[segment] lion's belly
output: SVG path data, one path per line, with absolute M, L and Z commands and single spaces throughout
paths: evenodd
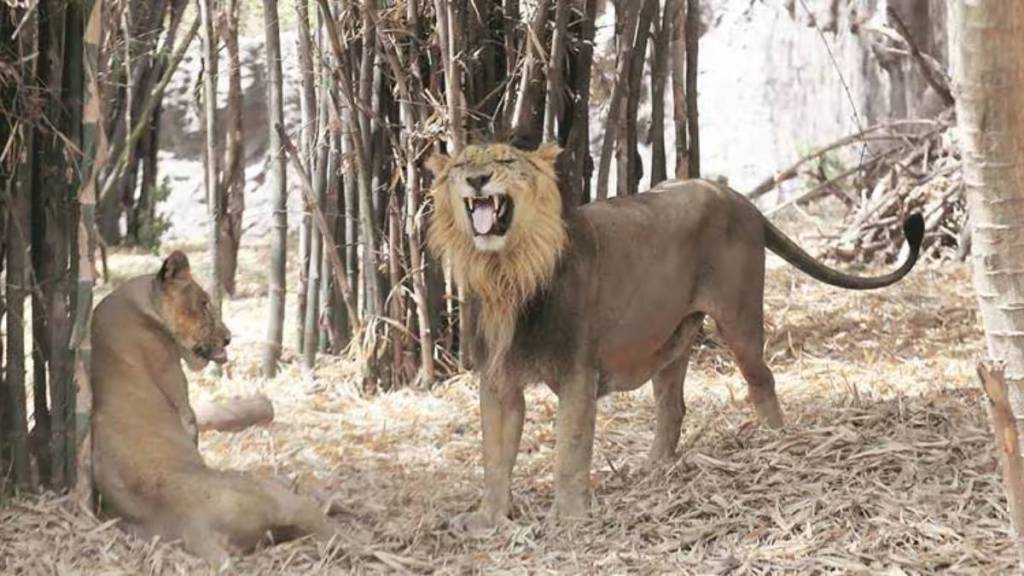
M 629 391 L 641 386 L 650 379 L 652 375 L 668 363 L 671 352 L 666 350 L 672 333 L 671 327 L 658 330 L 650 330 L 645 334 L 632 339 L 614 339 L 599 348 L 598 360 L 601 377 L 601 392 L 622 391 Z

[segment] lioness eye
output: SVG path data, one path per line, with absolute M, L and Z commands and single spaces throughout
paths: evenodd
M 499 162 L 497 163 L 506 165 L 515 163 L 515 159 L 511 158 L 504 158 L 506 159 L 501 159 L 497 161 Z

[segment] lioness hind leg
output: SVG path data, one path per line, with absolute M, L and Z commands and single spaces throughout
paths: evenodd
M 656 416 L 655 437 L 648 458 L 648 464 L 653 465 L 674 459 L 681 432 L 682 425 L 686 412 L 684 393 L 684 387 L 691 349 L 704 319 L 702 314 L 687 319 L 680 327 L 679 347 L 676 352 L 676 359 L 655 374 L 652 381 L 657 409 Z
M 217 568 L 221 567 L 230 560 L 230 554 L 222 536 L 216 533 L 205 519 L 196 518 L 183 530 L 182 537 L 184 547 L 190 552 L 202 558 Z
M 276 512 L 271 520 L 273 526 L 271 530 L 275 541 L 284 541 L 310 535 L 322 541 L 327 541 L 337 533 L 324 514 L 312 499 L 296 494 L 285 486 L 272 480 L 259 479 L 259 481 L 267 495 L 276 505 Z
M 716 319 L 720 331 L 731 351 L 748 385 L 748 394 L 756 412 L 762 421 L 772 428 L 777 429 L 783 427 L 783 414 L 776 395 L 773 374 L 763 359 L 763 326 L 759 301 L 756 313 L 751 313 L 744 317 L 725 320 Z

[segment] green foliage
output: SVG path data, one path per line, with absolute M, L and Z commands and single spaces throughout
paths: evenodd
M 170 196 L 171 186 L 168 179 L 164 178 L 156 187 L 148 191 L 148 194 L 144 194 L 140 200 L 146 203 L 141 207 L 136 241 L 138 246 L 151 250 L 155 253 L 159 250 L 162 236 L 169 229 L 170 224 L 166 217 L 157 213 L 156 206 Z

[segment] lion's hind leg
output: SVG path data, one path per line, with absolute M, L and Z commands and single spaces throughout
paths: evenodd
M 686 410 L 684 395 L 684 386 L 691 350 L 704 318 L 704 314 L 696 314 L 685 319 L 678 329 L 677 348 L 673 352 L 674 359 L 653 376 L 652 381 L 656 405 L 656 417 L 655 436 L 648 458 L 648 464 L 653 466 L 674 459 Z
M 756 289 L 758 296 L 756 301 L 741 302 L 739 306 L 731 309 L 734 313 L 721 314 L 715 318 L 720 332 L 733 354 L 738 366 L 748 385 L 749 398 L 759 418 L 771 428 L 778 429 L 783 426 L 783 413 L 775 392 L 774 376 L 764 360 L 763 353 L 763 314 L 761 298 L 761 289 Z

